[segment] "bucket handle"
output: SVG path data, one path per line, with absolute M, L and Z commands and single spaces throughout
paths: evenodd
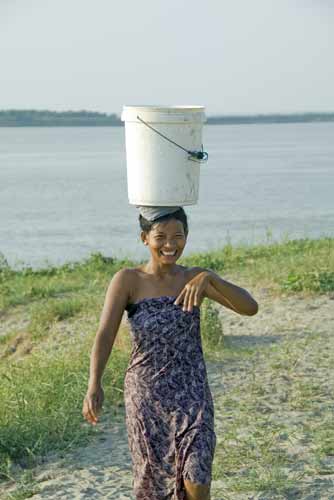
M 165 139 L 171 143 L 178 147 L 184 151 L 188 154 L 188 159 L 192 161 L 195 161 L 200 163 L 204 163 L 209 160 L 208 159 L 208 153 L 203 150 L 203 143 L 202 145 L 202 149 L 198 151 L 192 151 L 188 150 L 163 134 L 159 131 L 154 128 L 137 115 L 137 119 L 152 130 Z

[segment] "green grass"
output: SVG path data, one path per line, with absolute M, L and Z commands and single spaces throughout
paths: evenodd
M 188 265 L 196 265 L 212 269 L 223 275 L 231 272 L 239 278 L 255 285 L 262 284 L 271 287 L 279 293 L 292 292 L 303 292 L 308 291 L 321 293 L 334 291 L 334 238 L 323 238 L 318 240 L 306 239 L 294 240 L 266 245 L 259 245 L 250 247 L 243 245 L 237 246 L 227 245 L 222 249 L 214 252 L 197 254 L 182 260 Z
M 303 239 L 249 247 L 245 245 L 233 246 L 229 244 L 218 250 L 205 253 L 198 253 L 181 259 L 180 263 L 191 266 L 200 266 L 214 270 L 223 275 L 233 273 L 239 280 L 256 285 L 261 283 L 280 293 L 312 292 L 323 293 L 334 291 L 334 238 L 323 238 L 317 240 Z M 18 305 L 25 305 L 47 299 L 87 294 L 103 293 L 113 274 L 123 267 L 133 267 L 135 263 L 128 260 L 118 260 L 95 253 L 83 262 L 68 263 L 58 267 L 50 266 L 43 269 L 34 270 L 29 267 L 16 271 L 9 267 L 4 258 L 0 259 L 0 310 L 7 310 Z
M 84 261 L 34 270 L 28 267 L 20 270 L 11 270 L 4 258 L 0 260 L 0 313 L 6 318 L 18 318 L 0 338 L 0 352 L 12 343 L 17 335 L 27 336 L 33 347 L 32 353 L 22 358 L 9 355 L 0 360 L 0 469 L 3 479 L 10 478 L 13 463 L 29 467 L 50 451 L 59 450 L 65 451 L 87 441 L 97 430 L 85 423 L 81 414 L 82 401 L 87 388 L 89 355 L 107 287 L 114 273 L 121 268 L 136 266 L 135 262 L 105 257 L 100 254 L 94 254 Z M 269 420 L 266 411 L 267 405 L 260 403 L 271 395 L 272 385 L 263 384 L 254 371 L 252 378 L 226 396 L 221 402 L 231 419 L 227 419 L 223 433 L 225 440 L 216 467 L 216 476 L 222 475 L 231 491 L 264 490 L 287 491 L 293 486 L 284 468 L 290 461 L 290 456 L 279 446 L 286 436 L 291 438 L 290 429 Z M 278 294 L 325 293 L 334 291 L 334 238 L 323 238 L 318 240 L 305 239 L 252 247 L 227 245 L 219 251 L 197 254 L 182 259 L 180 263 L 191 266 L 199 265 L 216 271 L 223 277 L 229 274 L 235 284 L 266 287 Z M 217 311 L 206 298 L 201 309 L 201 323 L 203 347 L 206 356 L 228 362 L 244 360 L 246 364 L 256 358 L 259 347 L 251 347 L 235 349 L 224 336 Z M 104 387 L 110 396 L 106 400 L 106 409 L 117 408 L 123 401 L 122 386 L 129 353 L 129 344 L 126 342 L 118 348 L 114 348 L 104 379 Z M 289 394 L 285 394 L 291 410 L 313 412 L 315 401 L 321 401 L 324 389 L 321 383 L 306 377 L 294 382 Z M 322 426 L 311 423 L 311 428 L 300 430 L 314 443 L 316 460 L 310 466 L 324 471 L 323 457 L 333 451 L 333 424 L 326 413 Z M 268 368 L 277 378 L 284 372 L 285 376 L 292 377 L 299 364 L 303 343 L 297 348 L 282 350 L 276 346 L 270 346 L 268 358 L 262 358 Z M 25 498 L 35 487 L 28 474 L 21 482 L 14 498 Z M 29 317 L 26 328 L 20 326 L 19 317 Z M 69 334 L 61 336 L 62 327 L 69 330 Z M 322 363 L 329 359 L 324 351 Z
M 219 313 L 218 309 L 214 306 L 212 302 L 207 299 L 205 299 L 202 304 L 201 309 L 201 334 L 203 351 L 205 352 L 208 357 L 214 357 L 216 352 L 221 351 L 224 345 L 223 336 L 223 330 L 221 322 L 219 317 Z
M 63 297 L 69 295 L 86 293 L 91 294 L 95 291 L 103 289 L 106 284 L 106 280 L 110 280 L 113 274 L 118 270 L 124 267 L 133 265 L 132 261 L 124 260 L 118 260 L 106 257 L 98 253 L 92 255 L 83 262 L 68 263 L 58 267 L 52 266 L 37 270 L 27 267 L 20 270 L 13 270 L 7 265 L 0 261 L 0 309 L 6 310 L 17 305 L 24 305 L 40 301 L 40 299 L 55 298 Z
M 34 480 L 33 470 L 27 470 L 22 473 L 19 479 L 13 477 L 12 480 L 16 482 L 16 486 L 15 490 L 10 493 L 6 494 L 5 500 L 24 500 L 32 497 L 39 492 L 39 488 L 38 483 Z
M 31 307 L 30 322 L 28 329 L 32 336 L 32 340 L 36 340 L 48 334 L 50 329 L 54 323 L 62 321 L 66 319 L 73 318 L 85 309 L 86 302 L 85 298 L 73 297 L 75 298 L 59 299 L 50 299 L 44 303 L 36 303 Z
M 278 344 L 256 349 L 248 359 L 247 367 L 243 367 L 240 360 L 240 383 L 215 400 L 216 414 L 219 406 L 220 419 L 215 422 L 219 437 L 214 460 L 213 479 L 224 481 L 219 493 L 228 499 L 230 495 L 263 493 L 282 495 L 287 498 L 310 487 L 303 480 L 310 479 L 316 474 L 326 475 L 333 474 L 333 466 L 327 465 L 327 459 L 334 456 L 334 447 L 333 389 L 327 382 L 333 375 L 333 368 L 330 358 L 333 354 L 333 343 L 328 335 L 307 332 L 293 339 L 289 338 Z M 328 375 L 324 377 L 320 372 L 309 371 L 308 367 L 315 367 L 327 370 Z M 303 453 L 293 450 L 299 446 L 303 446 Z M 227 354 L 224 360 L 227 371 L 229 358 Z M 324 356 L 327 350 L 332 353 L 329 357 Z
M 66 346 L 58 350 L 39 351 L 19 361 L 0 364 L 0 398 L 3 403 L 0 410 L 0 468 L 5 479 L 12 463 L 18 463 L 27 466 L 33 465 L 39 457 L 52 450 L 65 450 L 82 443 L 95 430 L 83 422 L 81 414 L 82 401 L 87 387 L 89 368 L 89 356 L 93 339 L 93 332 L 88 332 L 86 338 L 76 345 Z M 105 406 L 110 408 L 123 403 L 122 387 L 130 351 L 129 344 L 123 341 L 123 350 L 114 346 L 109 362 L 109 367 L 105 372 L 103 381 L 106 393 L 113 395 L 107 401 Z M 55 321 L 68 319 L 81 310 L 81 304 L 76 302 L 61 301 L 49 304 L 39 310 L 35 304 L 31 322 L 29 326 L 36 340 L 41 338 L 40 329 L 45 337 Z M 208 300 L 203 306 L 203 319 L 206 323 L 203 327 L 203 336 L 208 347 L 217 344 L 217 314 Z M 221 340 L 221 329 L 218 336 Z M 118 334 L 122 336 L 122 330 Z
M 16 332 L 15 330 L 13 331 L 9 331 L 5 334 L 1 336 L 0 337 L 0 345 L 2 344 L 6 344 L 16 336 Z
M 334 271 L 321 270 L 316 270 L 301 272 L 293 272 L 291 271 L 281 285 L 283 290 L 286 290 L 294 292 L 299 292 L 304 290 L 308 290 L 318 292 L 329 292 L 334 290 Z
M 66 450 L 83 443 L 95 430 L 84 422 L 81 414 L 82 404 L 87 387 L 89 368 L 89 355 L 92 342 L 92 334 L 80 345 L 47 354 L 41 350 L 17 362 L 0 365 L 0 397 L 2 402 L 0 414 L 0 470 L 4 478 L 8 477 L 8 472 L 12 463 L 17 463 L 24 467 L 33 465 L 38 457 L 52 450 Z M 112 362 L 110 367 L 106 369 L 103 382 L 106 390 L 110 396 L 105 405 L 106 409 L 122 404 L 122 387 L 127 361 L 127 354 L 115 348 L 112 354 Z

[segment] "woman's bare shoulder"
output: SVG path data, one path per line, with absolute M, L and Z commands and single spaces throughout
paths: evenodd
M 139 290 L 145 282 L 145 272 L 141 265 L 136 267 L 126 267 L 117 271 L 119 281 L 123 289 L 127 292 L 128 299 L 131 303 L 132 299 L 137 296 Z
M 127 268 L 122 268 L 120 269 L 114 274 L 112 279 L 116 277 L 121 280 L 133 279 L 136 273 L 135 272 L 135 268 L 131 268 L 125 267 Z
M 126 268 L 119 269 L 113 276 L 111 280 L 110 284 L 114 283 L 121 287 L 129 293 L 127 294 L 131 294 L 131 293 L 135 287 L 138 279 L 138 273 L 136 269 L 137 268 L 130 268 L 126 267 Z
M 208 271 L 205 268 L 197 266 L 192 266 L 194 267 L 184 267 L 184 271 L 188 278 L 191 279 L 195 277 L 196 275 L 202 273 L 200 272 Z

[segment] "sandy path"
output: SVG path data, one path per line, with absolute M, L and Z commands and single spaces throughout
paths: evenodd
M 102 418 L 99 437 L 93 440 L 87 447 L 81 448 L 61 459 L 57 457 L 46 465 L 42 467 L 36 478 L 40 492 L 34 495 L 33 499 L 80 499 L 103 498 L 124 500 L 132 499 L 131 472 L 131 457 L 128 449 L 127 438 L 123 415 L 123 419 L 111 419 L 106 415 Z
M 279 443 L 281 449 L 285 451 L 291 462 L 285 469 L 288 478 L 296 478 L 296 472 L 306 473 L 299 481 L 292 480 L 294 485 L 288 494 L 268 493 L 255 493 L 250 491 L 246 494 L 241 493 L 227 494 L 223 480 L 214 481 L 212 485 L 212 500 L 334 500 L 334 455 L 328 455 L 320 464 L 316 462 L 314 442 L 312 431 L 325 420 L 331 423 L 332 429 L 334 418 L 334 294 L 311 297 L 292 296 L 282 297 L 272 297 L 263 289 L 261 295 L 256 294 L 262 307 L 257 315 L 250 318 L 238 316 L 222 309 L 222 315 L 226 344 L 236 347 L 265 347 L 272 343 L 287 350 L 296 363 L 291 371 L 279 370 L 276 374 L 272 368 L 273 356 L 267 356 L 267 349 L 257 351 L 256 356 L 236 358 L 219 368 L 220 373 L 212 374 L 211 381 L 223 379 L 223 391 L 215 391 L 216 383 L 212 386 L 215 397 L 215 425 L 218 438 L 218 446 L 222 446 L 227 421 L 234 413 L 225 408 L 223 414 L 219 406 L 219 400 L 222 395 L 229 395 L 236 387 L 238 396 L 243 403 L 247 400 L 247 391 L 253 381 L 264 394 L 257 397 L 257 405 L 270 421 L 282 425 L 289 430 L 290 439 L 285 439 L 282 434 L 283 441 Z M 307 385 L 311 382 L 323 389 L 309 398 L 309 405 L 294 410 L 288 402 L 290 386 L 294 379 Z M 278 360 L 288 365 L 288 358 L 284 356 Z M 277 373 L 283 375 L 283 379 L 277 379 Z M 311 429 L 307 428 L 312 421 Z
M 133 499 L 132 490 L 131 459 L 128 448 L 124 413 L 115 418 L 103 414 L 100 425 L 100 433 L 87 447 L 80 448 L 64 457 L 57 455 L 49 457 L 46 463 L 34 470 L 38 491 L 32 498 L 37 499 L 80 499 L 97 498 L 121 500 L 126 499 Z M 262 307 L 255 317 L 242 317 L 225 309 L 221 309 L 225 337 L 227 342 L 236 346 L 262 346 L 269 343 L 286 341 L 297 332 L 315 331 L 327 333 L 333 332 L 334 306 L 334 296 L 318 296 L 314 298 L 283 297 L 275 298 L 268 295 L 265 289 L 255 295 Z M 222 394 L 226 393 L 242 382 L 254 368 L 254 357 L 223 363 L 206 362 L 210 386 L 215 400 Z M 332 475 L 321 478 L 304 491 L 306 496 L 297 495 L 290 498 L 310 500 L 334 500 L 334 470 Z M 217 493 L 223 487 L 220 480 L 212 482 L 212 500 L 257 500 L 282 499 L 286 497 L 256 494 L 225 496 Z M 218 434 L 223 416 L 215 408 L 215 425 Z

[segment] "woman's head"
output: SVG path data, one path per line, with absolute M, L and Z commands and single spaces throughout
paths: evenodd
M 173 263 L 181 256 L 187 240 L 188 232 L 188 225 L 187 216 L 181 206 L 177 211 L 162 216 L 152 221 L 147 220 L 140 213 L 139 220 L 141 231 L 141 238 L 144 244 L 149 246 L 152 257 L 164 263 Z
M 152 221 L 150 221 L 141 214 L 139 216 L 139 220 L 140 226 L 143 231 L 147 233 L 152 229 L 155 224 L 168 221 L 169 220 L 174 219 L 178 220 L 182 222 L 185 234 L 189 233 L 188 232 L 188 225 L 187 216 L 183 208 L 181 206 L 177 211 L 161 216 Z

